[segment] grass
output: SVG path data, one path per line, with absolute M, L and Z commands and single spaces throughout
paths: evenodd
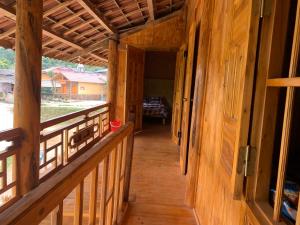
M 47 120 L 55 118 L 61 116 L 71 113 L 79 111 L 84 110 L 84 108 L 74 107 L 60 107 L 46 106 L 42 106 L 41 109 L 41 122 L 47 121 Z

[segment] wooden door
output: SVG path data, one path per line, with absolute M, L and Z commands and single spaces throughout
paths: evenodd
M 131 46 L 125 45 L 120 45 L 118 51 L 118 73 L 117 86 L 116 113 L 116 118 L 120 120 L 125 123 L 129 120 L 134 120 L 135 124 L 135 129 L 138 130 L 142 128 L 142 111 L 143 95 L 144 69 L 145 57 L 144 50 L 139 49 Z
M 182 112 L 183 100 L 182 102 L 183 96 L 183 91 L 185 74 L 186 62 L 185 55 L 186 47 L 185 45 L 180 48 L 180 49 L 177 54 L 176 61 L 176 70 L 174 88 L 173 106 L 172 119 L 172 139 L 175 144 L 179 145 L 180 143 L 180 138 L 181 124 Z
M 191 108 L 192 102 L 191 104 L 193 94 L 192 93 L 193 85 L 194 85 L 193 81 L 193 77 L 195 77 L 194 63 L 196 63 L 195 57 L 197 57 L 197 54 L 195 54 L 196 46 L 198 46 L 198 40 L 195 46 L 196 38 L 196 25 L 194 22 L 191 26 L 189 33 L 188 49 L 187 56 L 187 61 L 185 78 L 183 98 L 182 101 L 182 108 L 181 127 L 180 134 L 181 132 L 180 145 L 180 166 L 182 174 L 186 174 L 187 168 L 188 152 L 189 138 L 189 134 L 191 115 Z
M 127 62 L 126 71 L 127 69 L 126 76 L 126 102 L 127 108 L 125 117 L 127 121 L 131 115 L 135 117 L 135 130 L 139 130 L 142 129 L 143 110 L 142 109 L 143 100 L 144 82 L 145 53 L 144 50 L 140 49 L 131 46 L 127 46 L 127 57 L 126 64 Z

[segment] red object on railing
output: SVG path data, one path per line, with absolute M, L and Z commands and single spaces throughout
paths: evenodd
M 115 132 L 116 131 L 121 127 L 122 123 L 122 122 L 118 120 L 115 120 L 110 122 L 111 130 L 111 131 Z

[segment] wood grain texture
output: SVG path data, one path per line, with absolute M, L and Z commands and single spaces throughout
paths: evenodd
M 183 106 L 182 107 L 181 129 L 182 135 L 180 142 L 180 165 L 182 174 L 186 174 L 188 162 L 187 163 L 188 157 L 188 153 L 189 139 L 190 131 L 191 115 L 190 111 L 192 102 L 192 91 L 194 71 L 195 56 L 195 49 L 198 48 L 198 43 L 195 43 L 196 39 L 197 25 L 198 24 L 194 23 L 190 26 L 188 43 L 187 60 L 187 64 L 185 73 L 184 90 L 182 102 Z
M 210 29 L 210 25 L 212 21 L 213 15 L 213 8 L 212 4 L 207 4 L 203 10 L 202 18 L 199 25 L 200 27 L 200 33 L 201 33 L 197 59 L 197 66 L 195 84 L 195 89 L 193 99 L 193 105 L 191 123 L 190 145 L 189 146 L 187 178 L 186 198 L 185 201 L 188 206 L 195 207 L 195 200 L 197 193 L 197 188 L 198 178 L 198 174 L 199 162 L 201 151 L 200 145 L 204 132 L 202 128 L 204 121 L 205 102 L 208 74 L 208 68 L 207 63 L 211 49 L 211 44 L 210 39 L 212 34 Z
M 174 91 L 173 98 L 172 119 L 172 124 L 171 129 L 172 135 L 172 139 L 175 144 L 179 145 L 180 139 L 179 141 L 178 133 L 180 132 L 181 128 L 182 109 L 183 103 L 182 98 L 183 100 L 185 74 L 186 64 L 185 53 L 186 47 L 184 44 L 177 53 L 176 60 L 176 70 L 175 74 Z
M 121 37 L 120 41 L 121 43 L 131 45 L 135 47 L 150 50 L 176 50 L 180 48 L 184 40 L 185 25 L 185 21 L 182 13 L 180 15 L 165 21 L 158 23 L 154 23 L 147 25 L 141 30 L 127 36 Z
M 201 223 L 209 225 L 239 225 L 244 214 L 241 209 L 242 205 L 240 201 L 233 201 L 231 174 L 227 171 L 234 171 L 233 167 L 234 163 L 235 155 L 240 146 L 241 118 L 246 117 L 244 109 L 246 109 L 246 114 L 249 113 L 249 108 L 244 108 L 244 85 L 245 81 L 251 78 L 251 70 L 246 68 L 248 57 L 251 62 L 253 71 L 253 53 L 254 48 L 249 51 L 248 44 L 251 30 L 251 35 L 255 34 L 255 30 L 250 29 L 250 24 L 252 12 L 252 3 L 244 1 L 200 1 L 194 0 L 187 4 L 188 10 L 188 27 L 194 22 L 201 21 L 205 15 L 205 11 L 210 3 L 211 7 L 211 14 L 212 18 L 208 28 L 213 34 L 209 40 L 212 47 L 207 59 L 207 84 L 205 96 L 205 108 L 202 116 L 203 122 L 202 126 L 203 134 L 199 145 L 200 153 L 199 159 L 197 191 L 195 198 L 195 211 Z M 228 140 L 230 144 L 228 148 L 230 151 L 223 151 L 224 143 L 224 133 L 228 134 Z M 229 118 L 235 118 L 237 123 L 233 124 L 228 120 L 224 119 Z M 226 75 L 226 67 L 231 69 Z M 251 82 L 246 86 L 252 87 Z M 200 38 L 204 35 L 201 31 Z M 243 133 L 244 138 L 248 136 Z M 230 87 L 235 89 L 230 90 Z M 226 76 L 228 79 L 226 83 Z
M 14 91 L 14 126 L 22 129 L 24 133 L 24 139 L 20 153 L 20 160 L 17 168 L 22 168 L 22 176 L 20 176 L 20 194 L 25 194 L 30 190 L 37 186 L 38 182 L 39 153 L 40 123 L 40 106 L 41 76 L 42 38 L 42 24 L 43 2 L 42 0 L 35 0 L 31 1 L 17 1 L 17 7 L 18 9 L 16 17 L 16 73 Z
M 180 175 L 179 160 L 179 155 L 176 149 L 176 145 L 172 143 L 170 131 L 168 126 L 154 125 L 149 125 L 145 124 L 144 131 L 135 136 L 132 175 L 128 212 L 127 216 L 124 221 L 123 225 L 136 225 L 140 224 L 151 225 L 171 225 L 175 224 L 188 225 L 196 225 L 192 210 L 184 205 L 185 181 L 185 177 Z
M 111 103 L 111 110 L 110 115 L 112 120 L 116 119 L 116 103 L 117 89 L 118 67 L 118 43 L 114 40 L 109 40 L 109 53 L 108 62 L 109 60 L 108 67 L 108 90 L 107 101 Z
M 130 116 L 134 116 L 135 130 L 139 130 L 142 129 L 142 107 L 143 101 L 144 79 L 145 57 L 144 50 L 136 48 L 132 46 L 128 46 L 127 50 L 126 81 L 126 106 L 125 117 L 126 121 L 129 121 Z

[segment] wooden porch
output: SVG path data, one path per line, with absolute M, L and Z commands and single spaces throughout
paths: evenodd
M 0 225 L 85 225 L 170 225 L 300 225 L 300 153 L 299 149 L 300 119 L 300 0 L 78 0 L 0 0 L 0 45 L 15 50 L 16 64 L 14 123 L 14 128 L 0 133 L 0 159 Z M 41 71 L 43 55 L 58 59 L 90 65 L 108 67 L 108 98 L 106 104 L 57 118 L 41 123 Z M 153 78 L 169 79 L 167 83 L 172 90 L 168 95 L 171 100 L 171 128 L 144 123 L 145 95 L 145 69 L 151 55 L 161 62 L 160 51 L 172 55 L 173 64 L 174 77 L 163 74 L 149 74 L 148 85 Z M 111 132 L 109 124 L 112 120 L 122 120 L 122 125 L 116 132 Z M 160 110 L 161 102 L 157 100 L 151 107 Z M 169 88 L 158 86 L 165 91 Z M 161 85 L 162 81 L 152 82 Z M 157 88 L 149 85 L 150 90 Z
M 186 206 L 185 202 L 186 178 L 180 174 L 179 154 L 178 147 L 171 141 L 170 126 L 153 125 L 149 125 L 145 125 L 144 130 L 135 136 L 131 185 L 128 210 L 124 220 L 124 225 L 137 225 L 141 224 L 148 225 L 173 225 L 177 224 L 184 225 L 195 225 L 196 223 L 192 209 Z

